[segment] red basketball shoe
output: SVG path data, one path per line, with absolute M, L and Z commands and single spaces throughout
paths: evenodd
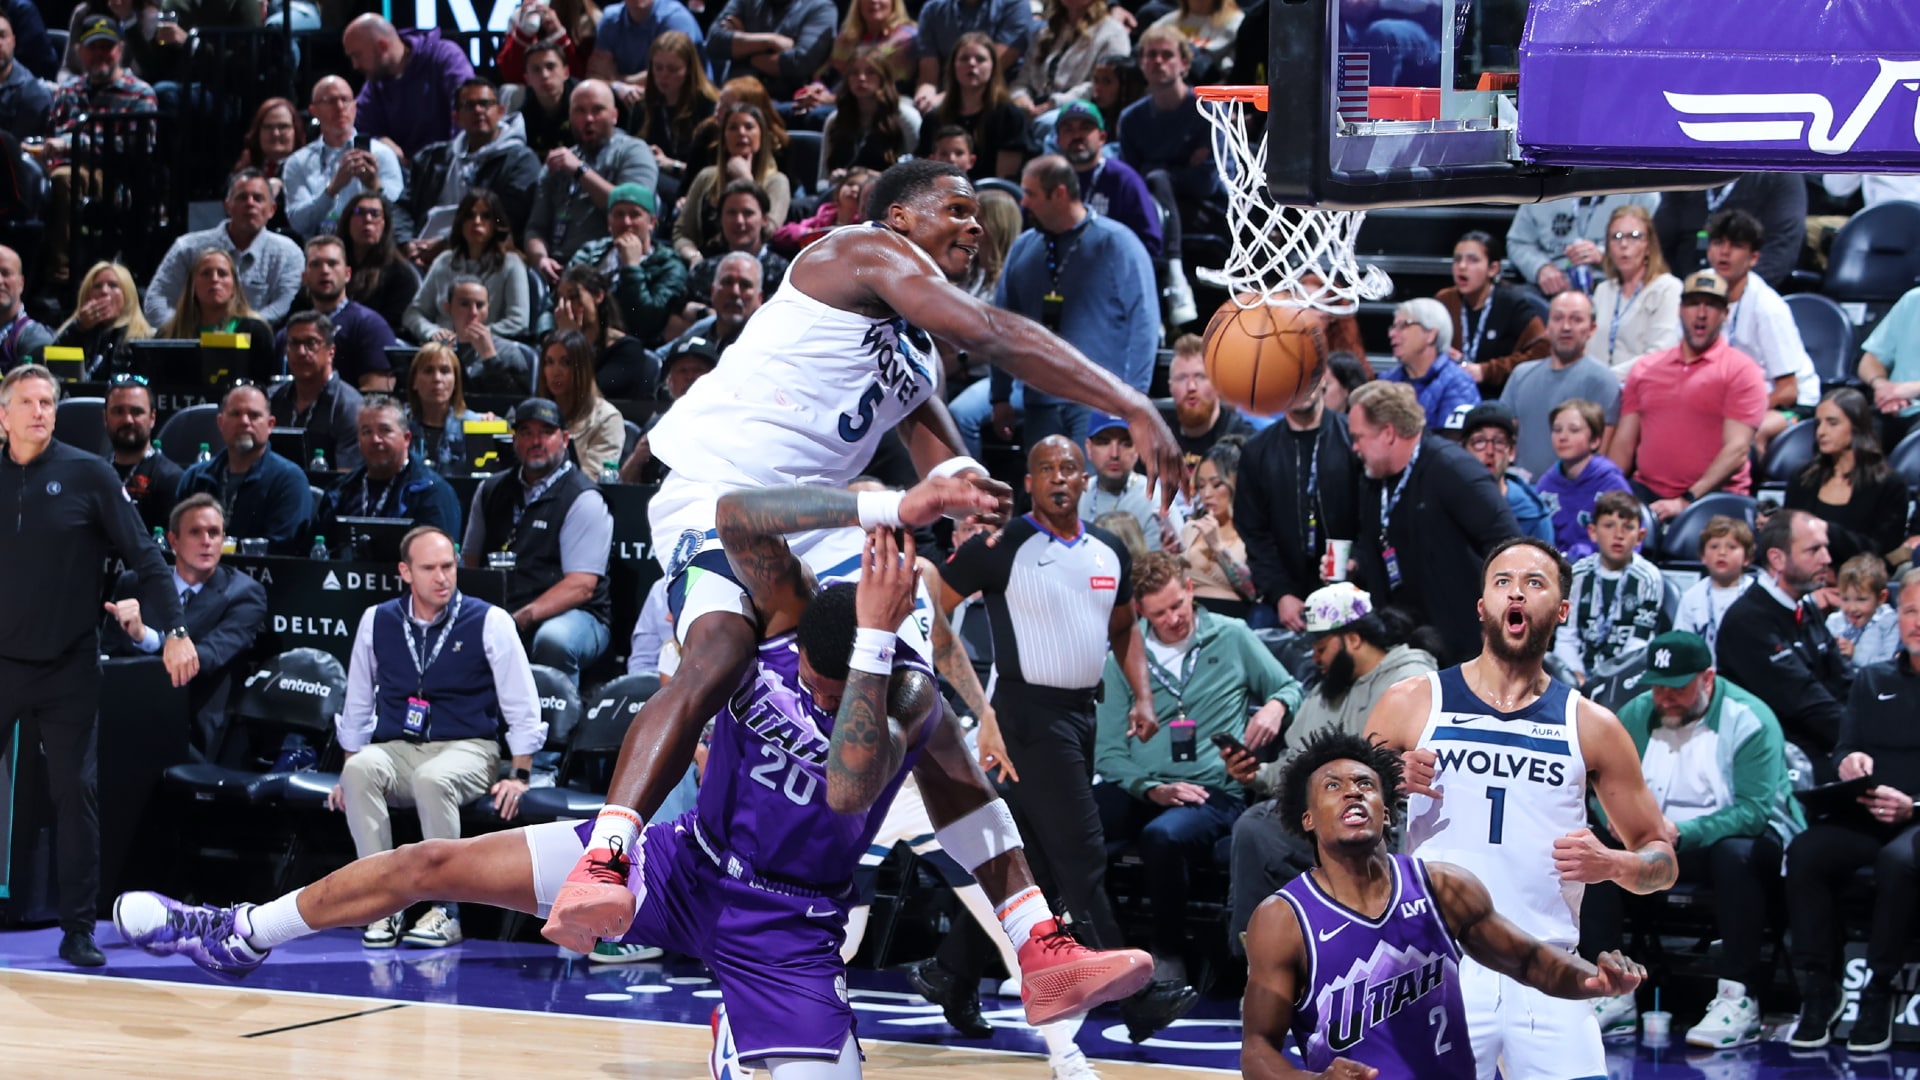
M 555 898 L 541 934 L 549 940 L 575 952 L 591 953 L 599 939 L 618 940 L 630 929 L 639 902 L 628 882 L 632 864 L 620 840 L 615 837 L 609 847 L 585 850 Z
M 1154 965 L 1151 955 L 1138 949 L 1098 951 L 1087 948 L 1067 933 L 1055 919 L 1036 924 L 1027 943 L 1017 951 L 1027 1023 L 1036 1026 L 1084 1013 L 1102 1004 L 1130 997 L 1152 980 Z

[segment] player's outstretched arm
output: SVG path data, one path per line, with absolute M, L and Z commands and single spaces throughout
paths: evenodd
M 1433 750 L 1417 747 L 1431 704 L 1431 686 L 1425 677 L 1417 676 L 1396 682 L 1380 696 L 1368 718 L 1364 734 L 1366 738 L 1401 753 L 1403 775 L 1400 794 L 1420 794 L 1439 799 L 1440 794 L 1433 786 L 1437 771 L 1438 758 Z
M 1574 954 L 1539 941 L 1496 911 L 1485 887 L 1469 870 L 1446 863 L 1425 863 L 1436 903 L 1447 925 L 1468 954 L 1483 965 L 1551 995 L 1571 999 L 1611 996 L 1632 991 L 1645 977 L 1645 968 L 1616 951 L 1602 954 L 1596 967 Z
M 916 671 L 894 672 L 891 654 L 895 631 L 912 612 L 919 570 L 910 533 L 899 543 L 890 527 L 872 530 L 862 557 L 862 575 L 856 592 L 856 617 L 860 635 L 882 635 L 888 646 L 869 655 L 858 638 L 829 743 L 827 766 L 827 805 L 837 813 L 862 813 L 873 806 L 897 773 L 907 747 L 937 706 L 938 692 L 931 679 Z
M 1342 1080 L 1373 1080 L 1378 1070 L 1339 1058 L 1323 1073 L 1310 1073 L 1297 1068 L 1282 1050 L 1288 1037 L 1305 964 L 1305 949 L 1298 920 L 1286 901 L 1276 896 L 1263 901 L 1250 920 L 1245 940 L 1249 970 L 1244 999 L 1241 1069 L 1246 1080 L 1285 1080 L 1289 1078 L 1327 1077 Z
M 1664 816 L 1646 784 L 1639 755 L 1630 735 L 1611 711 L 1582 698 L 1577 715 L 1581 747 L 1593 789 L 1625 851 L 1608 847 L 1585 828 L 1553 842 L 1556 865 L 1564 879 L 1590 883 L 1609 880 L 1638 895 L 1670 889 L 1677 878 L 1676 829 Z

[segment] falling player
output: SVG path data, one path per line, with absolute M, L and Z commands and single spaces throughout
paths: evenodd
M 1280 785 L 1281 823 L 1315 845 L 1317 865 L 1261 904 L 1250 922 L 1247 939 L 1249 974 L 1243 1021 L 1242 1072 L 1251 1080 L 1315 1076 L 1345 1080 L 1467 1080 L 1476 1076 L 1475 1047 L 1460 1034 L 1466 1025 L 1459 968 L 1462 951 L 1480 965 L 1554 997 L 1580 999 L 1630 992 L 1644 977 L 1644 969 L 1616 952 L 1601 955 L 1597 966 L 1536 939 L 1495 910 L 1487 890 L 1473 874 L 1457 866 L 1389 853 L 1384 839 L 1388 793 L 1399 781 L 1400 764 L 1394 752 L 1342 731 L 1313 736 L 1283 772 Z M 1294 1067 L 1281 1050 L 1290 1029 L 1308 1072 Z
M 911 541 L 901 552 L 890 529 L 875 530 L 863 562 L 861 584 L 822 591 L 780 536 L 801 527 L 836 528 L 858 520 L 856 496 L 831 490 L 785 488 L 735 493 L 722 500 L 717 525 L 767 635 L 719 716 L 697 809 L 646 828 L 629 870 L 640 898 L 630 937 L 705 960 L 720 985 L 740 1058 L 767 1067 L 775 1080 L 852 1080 L 860 1071 L 839 951 L 855 868 L 899 784 L 920 756 L 957 739 L 924 658 L 897 644 L 895 630 L 913 608 L 916 580 Z M 115 903 L 115 923 L 127 941 L 157 955 L 185 955 L 209 970 L 235 974 L 252 970 L 278 944 L 326 928 L 363 925 L 428 897 L 476 902 L 536 913 L 545 912 L 587 841 L 591 823 L 558 822 L 468 839 L 424 842 L 370 857 L 266 905 L 213 908 L 182 904 L 154 893 L 124 893 Z M 1027 915 L 1021 957 L 1066 957 L 1044 969 L 1047 978 L 1091 984 L 1094 993 L 1123 997 L 1151 977 L 1151 960 L 1143 952 L 1091 953 Z M 923 524 L 949 512 L 982 512 L 994 499 L 963 479 L 923 481 L 900 504 L 903 520 Z
M 1675 828 L 1663 818 L 1645 783 L 1635 745 L 1612 713 L 1547 675 L 1542 664 L 1566 615 L 1571 566 L 1551 545 L 1518 537 L 1496 546 L 1484 565 L 1481 613 L 1483 653 L 1461 665 L 1398 683 L 1384 694 L 1369 717 L 1367 735 L 1404 754 L 1408 854 L 1460 866 L 1480 878 L 1506 918 L 1555 948 L 1570 950 L 1577 944 L 1579 906 L 1585 884 L 1610 880 L 1640 895 L 1665 890 L 1676 880 Z M 1470 961 L 1461 966 L 1468 1025 L 1481 1080 L 1492 1080 L 1498 1062 L 1509 1080 L 1565 1080 L 1607 1076 L 1601 1036 L 1592 1006 L 1550 997 L 1497 969 Z M 1590 782 L 1622 847 L 1610 847 L 1588 830 L 1585 797 Z
M 1039 390 L 1125 417 L 1151 476 L 1182 477 L 1179 449 L 1151 401 L 1122 383 L 1038 324 L 984 304 L 953 283 L 969 273 L 981 232 L 973 188 L 961 171 L 938 162 L 913 160 L 890 168 L 868 190 L 871 223 L 834 231 L 794 261 L 779 292 L 756 313 L 715 372 L 682 398 L 651 435 L 652 451 L 673 470 L 649 505 L 651 533 L 670 580 L 668 599 L 683 660 L 674 680 L 648 702 L 629 730 L 586 850 L 556 900 L 543 932 L 550 940 L 584 952 L 599 935 L 622 936 L 634 913 L 623 860 L 642 821 L 653 813 L 686 770 L 705 718 L 719 709 L 749 663 L 757 636 L 744 590 L 718 546 L 714 505 L 725 492 L 794 483 L 841 488 L 867 463 L 881 434 L 898 426 L 917 467 L 926 475 L 966 475 L 1010 504 L 1010 493 L 961 454 L 959 436 L 938 397 L 936 340 L 1001 367 Z M 962 745 L 951 755 L 936 743 L 916 779 L 943 846 L 976 876 L 1005 919 L 1018 903 L 1051 914 L 1033 886 L 1010 815 Z M 862 494 L 861 526 L 897 525 L 898 494 Z M 807 559 L 818 533 L 790 537 L 792 551 Z M 1041 1001 L 1042 1012 L 1054 1016 L 1060 1003 Z

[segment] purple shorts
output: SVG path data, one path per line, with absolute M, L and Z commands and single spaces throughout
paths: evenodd
M 643 859 L 632 883 L 641 902 L 625 942 L 651 945 L 703 960 L 718 980 L 740 1058 L 747 1061 L 772 1056 L 834 1059 L 841 1054 L 853 1024 L 840 952 L 848 913 L 840 901 L 786 886 L 758 883 L 749 874 L 732 878 L 703 849 L 690 816 L 649 825 L 642 834 Z M 585 821 L 577 829 L 583 848 L 594 823 Z

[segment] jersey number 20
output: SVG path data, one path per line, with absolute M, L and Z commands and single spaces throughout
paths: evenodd
M 749 771 L 750 779 L 768 789 L 779 791 L 793 804 L 803 806 L 809 803 L 818 786 L 817 779 L 779 749 L 771 745 L 760 744 L 761 755 L 767 759 Z M 775 780 L 783 766 L 787 766 L 784 780 Z

